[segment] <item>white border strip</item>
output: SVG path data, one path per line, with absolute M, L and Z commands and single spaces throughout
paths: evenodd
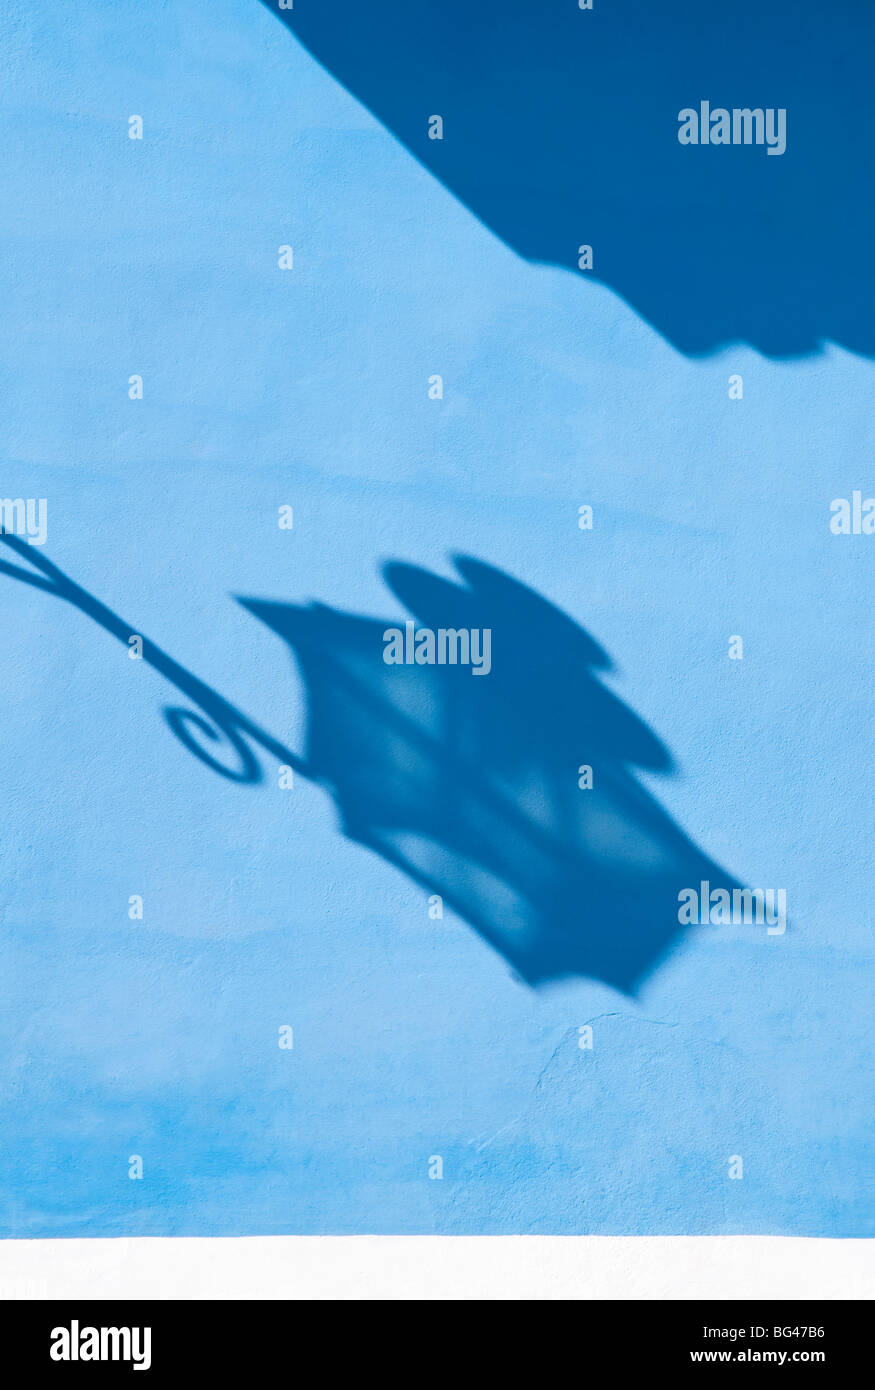
M 656 1237 L 542 1236 L 380 1236 L 326 1237 L 283 1236 L 234 1238 L 151 1238 L 0 1240 L 0 1299 L 46 1299 L 473 1300 L 870 1299 L 875 1291 L 875 1241 L 748 1236 Z

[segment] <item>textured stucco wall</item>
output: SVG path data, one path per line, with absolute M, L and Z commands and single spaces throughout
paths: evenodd
M 793 359 L 730 345 L 702 358 L 684 355 L 610 288 L 572 270 L 529 262 L 494 235 L 255 0 L 156 6 L 93 0 L 72 8 L 12 3 L 3 19 L 3 497 L 48 499 L 47 544 L 2 555 L 50 587 L 2 573 L 0 929 L 2 933 L 0 1229 L 5 1236 L 329 1233 L 869 1234 L 865 1188 L 871 905 L 871 586 L 875 536 L 830 534 L 831 499 L 871 493 L 871 362 L 836 345 Z M 452 555 L 468 555 L 523 583 L 583 628 L 611 659 L 598 681 L 668 749 L 675 770 L 633 769 L 634 781 L 692 843 L 744 883 L 787 888 L 790 925 L 780 937 L 751 926 L 689 928 L 633 994 L 579 975 L 534 988 L 452 907 L 431 921 L 424 884 L 342 830 L 331 788 L 306 777 L 306 685 L 288 647 L 238 596 L 400 622 L 411 616 L 381 577 L 387 559 L 458 579 Z M 244 711 L 270 744 L 244 739 L 262 780 L 223 778 L 172 734 L 162 708 Z M 523 660 L 551 689 L 553 649 L 527 627 Z M 129 660 L 124 632 L 142 635 L 176 662 Z M 610 912 L 589 910 L 581 887 L 580 932 L 610 933 Z M 277 786 L 282 747 L 298 757 L 293 789 Z M 240 753 L 217 740 L 214 755 L 233 769 Z M 579 505 L 594 506 L 593 530 L 578 529 Z M 294 269 L 277 268 L 281 245 L 294 246 Z M 278 528 L 280 505 L 294 506 L 294 529 Z M 143 400 L 128 399 L 130 375 L 143 376 Z M 133 113 L 143 116 L 143 141 L 127 138 Z M 728 377 L 743 376 L 743 400 L 729 399 Z M 128 918 L 130 896 L 143 896 L 143 921 Z M 727 657 L 733 634 L 744 637 L 743 661 Z M 433 373 L 446 383 L 442 401 L 427 397 Z M 277 1046 L 280 1026 L 294 1027 L 294 1049 Z M 729 1178 L 729 1156 L 742 1155 L 743 1179 Z M 536 765 L 518 803 L 538 793 Z

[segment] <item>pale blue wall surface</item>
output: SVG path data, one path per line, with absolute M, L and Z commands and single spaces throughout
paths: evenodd
M 380 576 L 387 559 L 453 576 L 452 554 L 470 554 L 528 585 L 590 633 L 615 663 L 602 682 L 662 740 L 677 770 L 635 776 L 695 844 L 747 884 L 787 887 L 791 925 L 782 937 L 751 926 L 690 928 L 633 997 L 581 976 L 533 989 L 457 914 L 429 921 L 423 886 L 342 834 L 331 794 L 299 774 L 292 792 L 276 787 L 279 758 L 255 747 L 264 779 L 251 786 L 220 777 L 175 739 L 160 710 L 191 703 L 81 609 L 1 574 L 2 654 L 0 1232 L 6 1236 L 359 1232 L 764 1233 L 871 1235 L 866 1185 L 870 1070 L 872 537 L 830 534 L 830 500 L 871 492 L 871 362 L 832 345 L 795 360 L 771 360 L 745 345 L 687 358 L 610 289 L 570 270 L 527 262 L 491 233 L 254 0 L 151 6 L 93 1 L 79 8 L 13 6 L 3 21 L 3 497 L 48 498 L 48 543 L 38 553 L 296 754 L 306 746 L 304 686 L 288 649 L 235 596 L 324 605 L 377 619 L 409 617 Z M 294 271 L 277 269 L 277 247 L 294 245 Z M 579 504 L 595 507 L 593 532 L 577 529 Z M 280 504 L 295 507 L 294 531 L 277 529 Z M 744 661 L 727 659 L 729 635 L 744 636 Z M 129 895 L 143 894 L 144 921 L 128 920 Z M 430 374 L 444 376 L 444 400 L 427 399 Z M 744 400 L 728 399 L 729 374 L 744 376 Z M 128 400 L 130 374 L 143 375 L 144 400 Z M 277 1048 L 281 1024 L 294 1026 L 294 1050 Z M 142 143 L 126 134 L 132 113 L 144 117 Z M 428 1180 L 429 1156 L 443 1157 L 443 1181 Z M 128 1178 L 130 1155 L 143 1156 L 143 1181 Z M 733 1154 L 744 1157 L 744 1180 L 728 1179 Z M 578 1028 L 590 1022 L 594 1048 L 579 1049 Z

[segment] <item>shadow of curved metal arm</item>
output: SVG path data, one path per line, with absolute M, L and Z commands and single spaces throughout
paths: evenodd
M 262 766 L 252 744 L 304 775 L 308 773 L 305 762 L 213 689 L 182 666 L 148 638 L 142 636 L 142 659 L 200 708 L 202 713 L 179 707 L 165 707 L 163 714 L 170 729 L 187 750 L 212 770 L 227 779 L 245 784 L 255 784 L 262 780 Z M 0 541 L 39 573 L 0 559 L 0 574 L 39 589 L 73 605 L 126 646 L 132 635 L 141 635 L 136 627 L 132 626 L 67 576 L 43 554 L 15 535 L 0 532 Z M 226 743 L 238 760 L 236 766 L 227 766 L 198 741 L 194 731 L 215 744 Z

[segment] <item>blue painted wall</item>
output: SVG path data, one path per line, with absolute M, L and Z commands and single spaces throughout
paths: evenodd
M 570 265 L 543 234 L 551 219 L 508 224 L 507 170 L 477 206 L 483 163 L 452 151 L 452 83 L 442 152 L 425 140 L 433 93 L 407 82 L 380 104 L 335 52 L 254 0 L 156 7 L 96 0 L 70 10 L 13 3 L 3 19 L 3 497 L 48 499 L 47 544 L 3 537 L 0 918 L 2 936 L 0 1226 L 5 1236 L 358 1232 L 767 1233 L 871 1235 L 865 1195 L 871 962 L 871 586 L 875 536 L 831 534 L 830 501 L 872 492 L 870 323 L 853 307 L 861 232 L 817 205 L 824 268 L 788 319 L 792 282 L 764 275 L 751 247 L 738 251 L 758 290 L 696 253 L 702 312 L 667 232 L 646 275 L 640 239 L 625 284 L 611 232 L 624 218 L 591 200 L 598 236 L 568 225 Z M 788 195 L 828 165 L 829 149 L 807 152 L 789 100 L 787 166 L 758 149 L 678 150 L 677 110 L 706 96 L 688 81 L 651 111 L 675 179 L 686 152 L 719 203 L 723 186 L 703 160 L 746 160 L 753 209 L 779 177 Z M 383 665 L 382 628 L 464 614 L 496 628 L 496 664 L 489 677 Z M 713 881 L 787 888 L 789 927 L 677 925 L 674 896 L 705 863 Z M 762 53 L 760 86 L 713 99 L 775 106 Z M 576 244 L 594 242 L 595 275 L 574 269 Z M 668 219 L 682 243 L 695 185 Z M 528 190 L 538 150 L 520 150 L 520 181 Z M 597 772 L 593 794 L 576 788 L 582 762 Z M 144 637 L 144 661 L 129 660 L 128 635 Z M 844 39 L 862 11 L 839 6 Z M 428 917 L 430 893 L 445 896 L 443 919 Z M 130 115 L 143 116 L 143 140 L 128 139 Z

